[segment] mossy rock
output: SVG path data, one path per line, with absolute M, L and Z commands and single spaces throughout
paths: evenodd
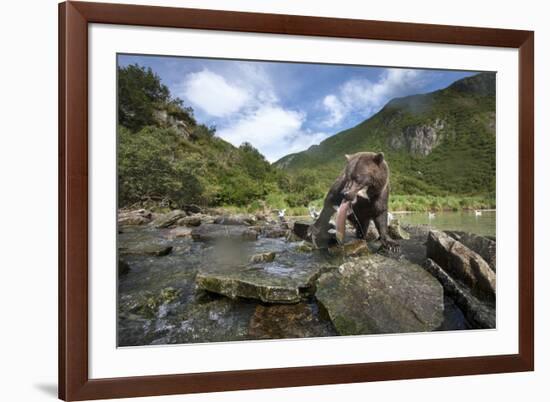
M 443 289 L 439 282 L 421 267 L 407 261 L 401 261 L 378 255 L 354 259 L 341 265 L 338 270 L 334 270 L 322 275 L 317 282 L 315 297 L 328 314 L 337 331 L 342 335 L 352 335 L 433 331 L 439 327 L 443 321 L 444 302 Z

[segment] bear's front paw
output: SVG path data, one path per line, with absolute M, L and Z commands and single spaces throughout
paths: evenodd
M 400 244 L 395 241 L 391 239 L 380 239 L 381 243 L 381 247 L 379 248 L 379 252 L 386 253 L 399 254 L 401 251 Z
M 316 248 L 324 248 L 328 247 L 329 241 L 331 237 L 328 228 L 320 228 L 312 224 L 308 230 L 308 235 Z

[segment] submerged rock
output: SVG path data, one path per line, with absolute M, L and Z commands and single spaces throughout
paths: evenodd
M 226 296 L 232 299 L 241 298 L 261 300 L 266 303 L 278 303 L 289 304 L 301 302 L 302 298 L 311 293 L 316 279 L 325 267 L 318 265 L 313 265 L 301 267 L 294 267 L 286 266 L 281 263 L 274 262 L 259 266 L 238 266 L 217 268 L 211 271 L 200 271 L 196 277 L 197 288 Z
M 179 210 L 174 210 L 167 213 L 159 216 L 151 222 L 151 225 L 157 228 L 166 228 L 176 224 L 177 221 L 186 216 L 185 211 Z
M 154 243 L 138 243 L 125 246 L 119 248 L 119 255 L 140 255 L 163 256 L 168 255 L 172 251 L 173 247 L 169 245 Z
M 472 233 L 457 231 L 445 231 L 448 235 L 457 240 L 473 251 L 481 256 L 489 265 L 492 270 L 496 272 L 496 241 L 492 239 Z
M 192 231 L 191 235 L 194 241 L 212 241 L 228 239 L 233 240 L 256 240 L 258 236 L 258 232 L 245 226 L 211 224 L 203 224 Z
M 130 271 L 130 267 L 128 263 L 125 261 L 121 259 L 119 259 L 118 262 L 118 276 L 121 276 L 126 274 Z
M 159 313 L 159 309 L 161 306 L 170 304 L 175 302 L 181 297 L 181 290 L 170 287 L 162 288 L 158 293 L 147 291 L 140 294 L 133 298 L 122 302 L 129 304 L 128 306 L 124 306 L 127 311 L 146 317 L 156 317 Z
M 309 253 L 314 251 L 315 249 L 313 245 L 313 244 L 310 243 L 305 241 L 299 241 L 301 242 L 297 243 L 294 249 L 296 251 L 303 253 Z
M 267 238 L 275 238 L 286 237 L 288 234 L 288 229 L 282 226 L 277 225 L 277 226 L 270 225 L 268 226 L 264 226 L 261 231 L 262 235 Z
M 337 334 L 330 322 L 325 320 L 320 319 L 316 306 L 303 302 L 298 304 L 286 305 L 257 305 L 253 316 L 250 321 L 249 334 L 252 338 L 259 339 L 271 339 L 294 338 L 315 337 L 332 336 Z
M 429 233 L 427 244 L 427 257 L 430 258 L 445 270 L 450 276 L 466 285 L 476 296 L 485 300 L 495 300 L 496 284 L 496 276 L 487 263 L 482 257 L 458 241 L 441 231 L 433 230 Z
M 444 303 L 443 289 L 440 283 L 421 267 L 404 260 L 400 261 L 377 255 L 353 260 L 342 265 L 336 270 L 324 274 L 318 279 L 315 297 L 328 314 L 337 331 L 342 335 L 394 333 L 432 331 L 438 328 L 443 321 Z
M 186 305 L 183 311 L 178 317 L 177 325 L 165 339 L 160 339 L 155 342 L 159 344 L 176 343 L 217 342 L 237 341 L 250 339 L 248 332 L 248 326 L 255 307 L 254 304 L 238 302 L 225 298 L 220 298 L 205 302 L 192 302 Z
M 433 275 L 443 286 L 446 294 L 453 299 L 455 303 L 460 309 L 473 328 L 486 329 L 496 328 L 496 313 L 494 304 L 484 303 L 475 298 L 468 290 L 459 284 L 446 272 L 436 263 L 432 260 L 428 258 L 424 265 L 425 269 Z
M 364 240 L 356 240 L 349 242 L 342 245 L 336 245 L 328 248 L 329 254 L 333 256 L 352 257 L 356 257 L 369 255 L 370 251 L 367 242 Z
M 150 211 L 143 209 L 128 211 L 118 211 L 117 221 L 118 225 L 124 226 L 125 225 L 141 225 L 146 224 L 150 222 L 152 218 L 152 214 Z
M 430 232 L 430 231 L 434 229 L 432 226 L 424 224 L 414 224 L 416 225 L 408 224 L 403 224 L 402 226 L 407 232 L 407 233 L 416 238 L 426 240 Z
M 252 264 L 253 263 L 272 262 L 275 258 L 276 256 L 275 252 L 266 252 L 264 253 L 256 254 L 251 256 L 249 260 Z
M 410 235 L 402 228 L 398 219 L 393 219 L 389 225 L 388 228 L 388 234 L 392 239 L 397 240 L 406 240 L 410 239 Z
M 159 345 L 185 343 L 238 341 L 250 339 L 248 332 L 250 320 L 254 312 L 255 304 L 238 302 L 222 297 L 214 298 L 206 296 L 205 300 L 188 300 L 184 305 L 177 301 L 167 304 L 162 304 L 155 308 L 155 314 L 151 315 L 128 313 L 119 314 L 118 326 L 119 330 L 118 342 L 119 346 Z
M 409 240 L 411 236 L 407 232 L 401 225 L 398 219 L 393 219 L 388 226 L 388 233 L 389 237 L 395 240 Z M 373 241 L 378 240 L 379 234 L 377 228 L 372 220 L 369 225 L 365 239 L 369 242 Z

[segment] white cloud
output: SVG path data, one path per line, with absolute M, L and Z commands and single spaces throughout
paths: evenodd
M 337 96 L 331 94 L 326 96 L 323 100 L 323 105 L 325 109 L 329 112 L 329 117 L 325 120 L 324 124 L 330 127 L 332 127 L 339 123 L 344 118 L 347 113 L 347 107 L 341 102 Z
M 274 162 L 283 156 L 306 149 L 310 146 L 318 143 L 328 136 L 324 133 L 309 133 L 302 128 L 306 118 L 304 113 L 285 109 L 279 106 L 268 105 L 260 107 L 238 119 L 228 126 L 218 130 L 217 135 L 236 146 L 240 145 L 244 142 L 249 142 L 261 152 L 270 162 Z
M 279 100 L 277 96 L 270 76 L 267 72 L 265 68 L 258 64 L 246 63 L 240 63 L 229 72 L 233 80 L 240 86 L 246 88 L 249 92 L 254 94 L 254 101 L 258 104 L 268 104 L 277 103 Z
M 303 128 L 307 117 L 304 112 L 284 107 L 278 98 L 273 80 L 267 70 L 260 65 L 252 63 L 240 63 L 229 68 L 214 71 L 207 69 L 187 75 L 180 86 L 183 98 L 193 106 L 211 118 L 216 118 L 217 135 L 236 146 L 240 146 L 244 142 L 249 142 L 263 154 L 269 162 L 273 162 L 288 154 L 304 150 L 326 138 L 327 134 L 320 132 L 313 133 Z
M 335 94 L 330 94 L 325 97 L 322 102 L 322 106 L 328 113 L 328 117 L 323 121 L 323 125 L 330 127 L 334 127 L 343 121 L 350 114 L 359 112 L 364 116 L 368 116 L 376 112 L 390 100 L 395 97 L 408 95 L 414 93 L 423 85 L 424 81 L 420 71 L 416 70 L 398 69 L 387 69 L 376 82 L 365 79 L 351 79 L 340 86 Z
M 193 105 L 200 108 L 209 115 L 216 117 L 224 117 L 235 113 L 244 107 L 251 99 L 251 95 L 246 89 L 228 83 L 224 77 L 205 69 L 199 72 L 189 74 L 186 78 L 183 84 L 183 94 Z

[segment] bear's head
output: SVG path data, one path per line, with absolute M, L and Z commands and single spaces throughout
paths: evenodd
M 350 155 L 346 155 L 347 163 L 344 173 L 344 178 L 345 182 L 342 190 L 342 194 L 346 200 L 354 202 L 358 195 L 367 198 L 369 193 L 375 194 L 382 191 L 387 184 L 389 171 L 387 164 L 385 161 L 383 153 L 363 152 Z

